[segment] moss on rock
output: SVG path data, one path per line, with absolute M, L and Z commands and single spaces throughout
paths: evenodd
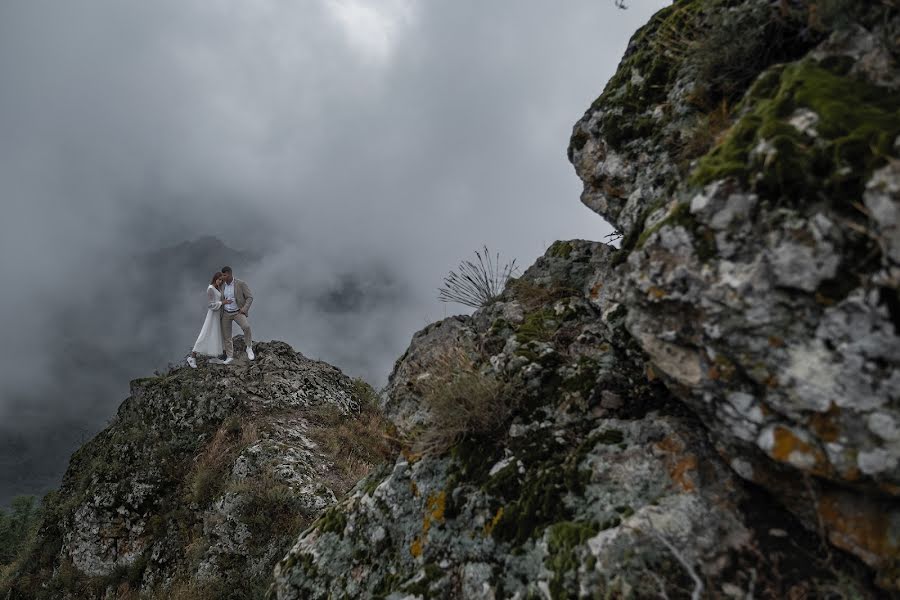
M 794 205 L 819 201 L 823 195 L 847 210 L 851 202 L 861 197 L 864 185 L 874 170 L 887 162 L 888 157 L 895 154 L 894 142 L 900 133 L 900 94 L 842 74 L 833 65 L 824 65 L 808 59 L 791 65 L 775 67 L 761 76 L 750 90 L 739 110 L 743 114 L 720 144 L 700 160 L 690 177 L 690 182 L 697 186 L 728 177 L 734 177 L 764 196 Z M 790 123 L 790 119 L 801 110 L 811 111 L 813 123 L 807 129 Z

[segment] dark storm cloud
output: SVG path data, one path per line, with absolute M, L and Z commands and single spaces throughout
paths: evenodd
M 307 355 L 324 359 L 380 385 L 415 329 L 464 307 L 437 303 L 436 291 L 444 274 L 483 243 L 526 266 L 556 238 L 602 239 L 611 229 L 577 201 L 581 186 L 564 156 L 571 128 L 613 72 L 630 34 L 666 1 L 644 0 L 617 11 L 610 0 L 532 1 L 252 1 L 163 0 L 155 2 L 9 0 L 0 4 L 0 275 L 5 330 L 0 348 L 0 421 L 8 432 L 55 431 L 68 419 L 87 414 L 86 431 L 96 430 L 127 393 L 127 377 L 150 373 L 162 355 L 175 362 L 186 353 L 202 321 L 204 279 L 195 282 L 199 307 L 191 304 L 190 282 L 176 290 L 153 290 L 154 272 L 124 274 L 139 256 L 205 235 L 215 235 L 233 248 L 264 257 L 259 264 L 233 265 L 258 296 L 253 316 L 256 338 L 286 340 Z M 371 292 L 373 300 L 334 314 L 321 298 L 348 286 Z M 167 305 L 165 336 L 134 312 L 136 295 Z M 91 381 L 90 398 L 65 391 L 89 389 L 78 381 Z

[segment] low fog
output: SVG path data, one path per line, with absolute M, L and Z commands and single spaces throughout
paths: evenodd
M 152 2 L 10 0 L 0 4 L 0 268 L 4 343 L 0 345 L 0 507 L 17 493 L 43 493 L 57 484 L 72 451 L 104 427 L 128 392 L 128 382 L 185 357 L 204 319 L 206 285 L 212 272 L 227 262 L 255 293 L 251 319 L 255 340 L 280 339 L 380 388 L 414 332 L 436 319 L 470 310 L 436 300 L 442 278 L 483 244 L 526 267 L 556 239 L 603 239 L 612 229 L 578 201 L 581 186 L 565 156 L 571 128 L 611 76 L 632 32 L 668 1 L 636 0 L 620 11 L 611 0 L 527 1 L 308 0 L 303 2 L 174 0 Z

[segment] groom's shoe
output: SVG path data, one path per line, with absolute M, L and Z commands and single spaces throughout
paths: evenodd
M 228 357 L 221 363 L 224 364 L 229 364 L 233 362 L 234 361 L 233 357 Z
M 249 360 L 251 360 L 251 361 L 255 359 L 255 355 L 251 347 L 247 345 L 246 352 Z

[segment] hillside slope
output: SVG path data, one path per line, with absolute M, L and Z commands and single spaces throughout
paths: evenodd
M 342 447 L 327 443 L 344 423 L 372 418 L 372 389 L 347 377 L 331 365 L 306 358 L 282 342 L 255 343 L 257 359 L 251 363 L 244 358 L 229 366 L 205 363 L 195 370 L 182 365 L 162 375 L 133 381 L 130 395 L 107 427 L 73 454 L 60 489 L 45 497 L 45 518 L 32 551 L 19 562 L 0 598 L 70 598 L 259 598 L 268 586 L 273 563 L 282 557 L 297 534 L 360 477 L 360 465 L 382 450 L 380 439 L 357 436 L 353 441 L 360 462 L 348 464 Z

